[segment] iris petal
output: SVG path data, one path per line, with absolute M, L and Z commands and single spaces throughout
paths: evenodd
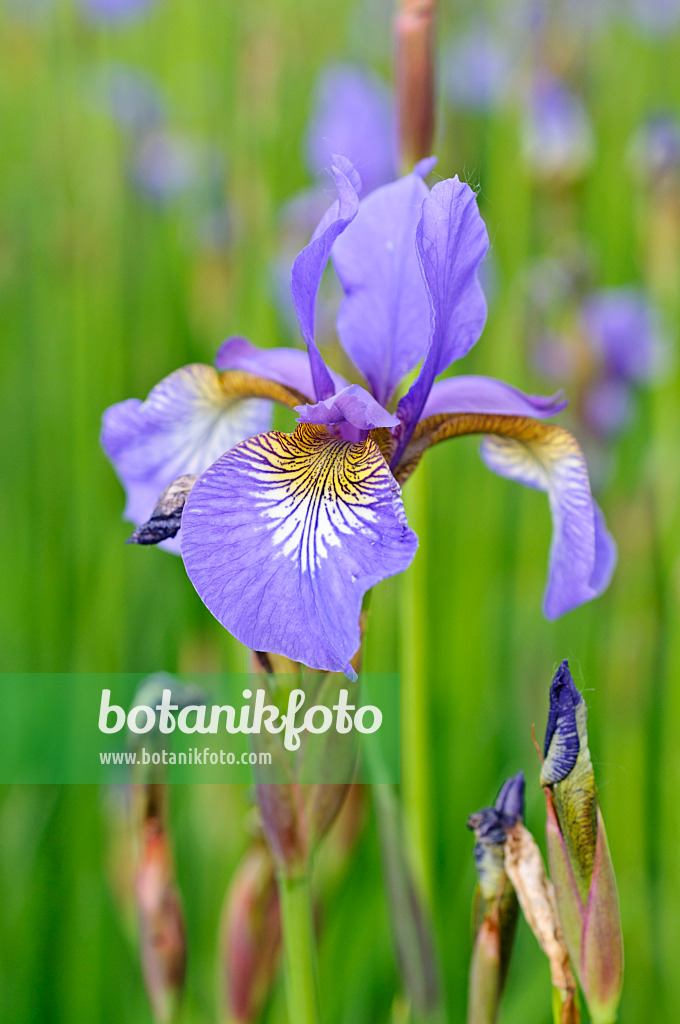
M 481 454 L 488 467 L 500 475 L 548 493 L 553 522 L 553 536 L 550 553 L 548 581 L 544 599 L 544 613 L 548 619 L 554 619 L 601 594 L 609 584 L 616 562 L 616 545 L 604 525 L 601 513 L 592 497 L 585 459 L 577 442 L 569 433 L 556 426 L 536 423 L 534 427 L 520 428 L 517 437 L 488 435 L 482 443 Z
M 330 398 L 320 402 L 295 408 L 300 414 L 298 422 L 321 424 L 329 426 L 346 423 L 360 430 L 370 430 L 378 428 L 388 428 L 398 425 L 398 418 L 380 405 L 371 394 L 359 385 L 349 385 Z
M 104 413 L 101 437 L 102 445 L 126 491 L 125 518 L 138 525 L 148 520 L 162 491 L 177 478 L 186 474 L 200 474 L 225 451 L 249 436 L 267 429 L 271 420 L 271 402 L 258 399 L 236 399 L 221 388 L 219 375 L 211 366 L 193 363 L 174 372 L 154 387 L 145 401 L 130 399 L 112 406 Z
M 480 264 L 488 248 L 488 235 L 478 209 L 475 193 L 456 177 L 436 184 L 423 204 L 421 217 L 416 234 L 416 242 L 423 278 L 430 298 L 431 326 L 428 347 L 418 377 L 399 404 L 398 413 L 404 425 L 398 448 L 403 451 L 420 416 L 435 379 L 454 361 L 466 355 L 478 340 L 486 319 L 486 301 L 477 275 Z
M 504 415 L 529 416 L 541 419 L 555 415 L 563 410 L 568 403 L 561 390 L 551 396 L 529 395 L 499 379 L 478 375 L 460 375 L 438 381 L 434 384 L 423 409 L 422 418 L 443 413 L 481 412 Z
M 194 486 L 185 507 L 182 523 L 182 553 L 189 577 L 208 609 L 245 646 L 283 655 L 317 669 L 352 673 L 350 661 L 360 644 L 359 618 L 364 593 L 378 582 L 407 569 L 415 554 L 418 540 L 406 521 L 399 488 L 373 440 L 357 444 L 335 440 L 323 426 L 301 424 L 292 435 L 272 431 L 241 443 L 217 461 Z
M 430 318 L 429 298 L 420 271 L 416 246 L 416 232 L 423 202 L 430 192 L 419 174 L 412 173 L 375 191 L 361 202 L 357 216 L 335 243 L 333 250 L 333 263 L 346 295 L 338 314 L 337 329 L 342 346 L 368 382 L 378 402 L 387 403 L 399 382 L 422 358 L 427 346 Z
M 239 370 L 267 378 L 297 391 L 311 398 L 315 393 L 308 353 L 298 349 L 283 347 L 260 349 L 243 337 L 237 336 L 228 339 L 220 346 L 215 358 L 215 366 L 220 370 Z M 335 389 L 339 390 L 347 385 L 347 381 L 340 375 L 329 369 Z
M 298 255 L 293 265 L 291 286 L 292 294 L 302 334 L 307 343 L 316 399 L 329 398 L 335 390 L 332 379 L 315 342 L 315 312 L 318 289 L 334 243 L 356 215 L 359 204 L 358 194 L 361 186 L 359 176 L 350 162 L 342 157 L 335 157 L 332 169 L 338 192 L 338 199 L 322 219 L 309 243 Z

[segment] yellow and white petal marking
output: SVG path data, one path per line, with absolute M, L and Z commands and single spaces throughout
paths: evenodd
M 364 592 L 381 580 L 404 570 L 414 556 L 418 541 L 406 522 L 399 488 L 375 442 L 351 443 L 335 439 L 323 426 L 300 424 L 292 435 L 271 432 L 243 441 L 206 471 L 191 492 L 182 520 L 182 552 L 190 578 L 207 607 L 239 640 L 251 648 L 281 654 L 315 668 L 344 671 L 359 645 L 359 616 Z
M 373 445 L 342 442 L 329 435 L 327 428 L 304 424 L 292 435 L 272 433 L 245 443 L 242 447 L 243 456 L 257 466 L 252 475 L 255 483 L 251 496 L 254 505 L 268 522 L 275 556 L 299 558 L 301 570 L 314 572 L 328 555 L 328 548 L 341 546 L 342 537 L 359 530 L 374 530 L 378 517 L 372 506 L 376 495 L 386 478 L 384 459 L 377 457 Z

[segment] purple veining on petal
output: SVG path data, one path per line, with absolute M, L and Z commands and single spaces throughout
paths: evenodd
M 364 196 L 396 176 L 397 160 L 396 123 L 389 92 L 382 82 L 359 68 L 346 65 L 333 65 L 323 72 L 317 85 L 316 103 L 310 119 L 306 137 L 306 151 L 311 172 L 318 174 L 328 169 L 336 152 L 347 157 L 357 169 L 361 177 Z
M 324 425 L 329 426 L 347 423 L 360 430 L 366 431 L 377 428 L 398 426 L 399 419 L 389 412 L 374 399 L 372 395 L 358 384 L 348 386 L 329 398 L 316 403 L 295 407 L 299 414 L 298 422 Z
M 420 272 L 416 242 L 416 232 L 423 202 L 430 193 L 420 175 L 415 172 L 375 191 L 361 202 L 357 216 L 335 243 L 332 254 L 334 266 L 345 292 L 337 320 L 338 334 L 344 349 L 367 380 L 374 395 L 382 403 L 388 402 L 399 382 L 422 359 L 428 340 L 430 313 L 429 298 Z
M 223 625 L 246 646 L 284 655 L 316 669 L 352 673 L 350 661 L 360 644 L 359 618 L 364 593 L 379 581 L 407 569 L 415 554 L 418 539 L 407 525 L 399 489 L 375 444 L 353 445 L 332 438 L 324 428 L 302 424 L 292 436 L 273 432 L 245 441 L 217 461 L 195 485 L 186 504 L 182 522 L 182 552 L 187 571 L 202 600 Z
M 550 417 L 559 413 L 568 405 L 568 401 L 561 390 L 550 396 L 529 395 L 498 379 L 474 375 L 463 375 L 438 381 L 434 384 L 423 409 L 421 418 L 444 413 L 484 413 L 501 415 L 528 416 L 541 419 Z
M 307 344 L 317 400 L 330 397 L 334 391 L 332 379 L 315 343 L 315 309 L 318 290 L 322 275 L 328 261 L 333 244 L 355 217 L 359 206 L 358 193 L 361 181 L 351 163 L 343 157 L 335 157 L 332 169 L 338 191 L 338 199 L 320 222 L 310 242 L 298 255 L 293 265 L 291 288 L 301 330 Z

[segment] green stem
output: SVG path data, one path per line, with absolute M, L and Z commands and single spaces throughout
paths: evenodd
M 432 828 L 429 719 L 430 713 L 427 661 L 427 523 L 426 519 L 427 503 L 426 468 L 422 463 L 403 494 L 409 522 L 420 538 L 421 547 L 413 564 L 405 575 L 403 583 L 401 614 L 401 724 L 402 794 L 406 834 L 413 871 L 422 892 L 431 905 L 433 891 L 432 876 Z
M 320 1019 L 316 954 L 316 945 L 313 924 L 310 885 L 308 875 L 291 878 L 279 877 L 279 890 L 284 949 L 287 1003 L 290 1024 L 319 1024 Z

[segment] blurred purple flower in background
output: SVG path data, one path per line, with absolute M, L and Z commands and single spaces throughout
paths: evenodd
M 454 107 L 475 112 L 490 112 L 507 100 L 512 70 L 512 59 L 508 50 L 492 36 L 485 24 L 481 23 L 474 26 L 454 41 L 442 57 L 443 84 L 445 93 Z
M 633 20 L 638 27 L 652 34 L 661 34 L 676 27 L 680 19 L 680 0 L 627 0 L 626 6 Z
M 655 184 L 671 176 L 677 178 L 680 167 L 680 120 L 677 115 L 669 111 L 652 114 L 641 124 L 632 137 L 629 148 L 629 160 L 634 173 L 646 183 Z
M 104 23 L 122 23 L 144 15 L 158 0 L 82 0 L 85 13 L 93 20 Z
M 658 376 L 666 361 L 667 349 L 661 326 L 659 312 L 641 288 L 631 286 L 597 290 L 580 299 L 576 290 L 564 287 L 574 311 L 568 327 L 561 331 L 543 326 L 534 350 L 533 364 L 549 380 L 575 380 L 579 398 L 577 406 L 586 429 L 591 436 L 603 442 L 611 441 L 620 435 L 635 413 L 635 389 Z
M 584 303 L 581 312 L 581 320 L 584 337 L 597 361 L 596 378 L 586 386 L 583 397 L 583 414 L 591 432 L 605 441 L 619 435 L 629 422 L 633 414 L 635 385 L 650 382 L 659 370 L 664 351 L 658 313 L 640 288 L 623 287 L 602 290 L 589 297 Z
M 120 64 L 107 68 L 104 77 L 104 90 L 107 106 L 120 126 L 133 131 L 142 132 L 157 128 L 165 118 L 165 105 L 157 84 L 151 76 L 135 68 Z
M 563 80 L 543 70 L 534 77 L 526 107 L 522 138 L 522 147 L 525 160 L 532 174 L 539 179 L 569 181 L 580 176 L 587 168 L 594 156 L 594 136 L 590 120 L 583 101 Z
M 305 136 L 305 160 L 310 175 L 317 179 L 315 184 L 298 192 L 284 204 L 281 213 L 281 242 L 279 254 L 273 262 L 270 273 L 273 297 L 286 325 L 293 333 L 297 332 L 297 317 L 290 293 L 290 265 L 329 205 L 325 174 L 331 166 L 333 153 L 345 153 L 360 173 L 363 195 L 393 180 L 397 173 L 397 148 L 396 117 L 388 87 L 377 77 L 357 66 L 337 63 L 323 70 L 316 84 L 314 104 Z M 331 333 L 339 301 L 338 288 L 324 280 L 320 288 L 317 328 L 318 335 L 323 338 Z
M 138 189 L 150 199 L 159 203 L 166 203 L 187 191 L 196 181 L 199 165 L 199 157 L 195 146 L 190 140 L 162 129 L 145 134 L 137 144 L 132 162 L 132 177 Z
M 660 325 L 657 311 L 640 288 L 621 287 L 601 290 L 586 300 L 582 310 L 582 321 L 586 339 L 601 362 L 604 372 L 609 377 L 633 383 L 649 381 L 657 368 L 661 351 Z
M 342 153 L 354 164 L 361 177 L 364 195 L 392 180 L 397 172 L 397 143 L 395 114 L 389 90 L 379 79 L 360 68 L 347 65 L 333 65 L 324 70 L 317 83 L 315 103 L 306 133 L 305 148 L 308 167 L 312 175 L 319 176 L 330 168 L 333 153 Z

